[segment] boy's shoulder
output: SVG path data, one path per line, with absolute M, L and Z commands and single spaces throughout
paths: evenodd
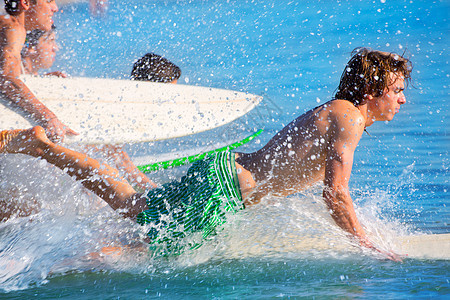
M 16 44 L 17 41 L 22 45 L 25 40 L 26 34 L 26 30 L 23 25 L 19 21 L 17 18 L 12 17 L 9 15 L 0 15 L 0 40 L 3 40 L 0 44 L 4 47 L 11 43 Z
M 12 15 L 5 14 L 4 15 L 0 15 L 0 30 L 4 32 L 8 30 L 17 30 L 20 34 L 20 32 L 24 32 L 26 33 L 24 26 L 21 24 L 20 23 L 17 18 L 10 16 Z

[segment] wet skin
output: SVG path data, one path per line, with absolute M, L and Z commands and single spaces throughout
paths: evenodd
M 352 170 L 354 153 L 365 128 L 371 125 L 376 121 L 390 121 L 406 101 L 404 94 L 404 78 L 391 73 L 392 82 L 382 95 L 377 97 L 368 94 L 361 105 L 355 106 L 350 102 L 345 100 L 333 100 L 309 111 L 294 120 L 273 137 L 262 149 L 252 153 L 237 153 L 236 165 L 240 184 L 245 204 L 249 205 L 260 202 L 261 198 L 267 195 L 279 196 L 283 197 L 300 191 L 318 181 L 323 180 L 324 186 L 323 197 L 331 212 L 332 217 L 339 226 L 356 237 L 365 246 L 373 248 L 356 216 L 348 185 Z
M 21 52 L 26 36 L 26 31 L 30 31 L 36 29 L 50 31 L 53 23 L 53 14 L 59 10 L 54 0 L 36 0 L 36 4 L 32 1 L 22 0 L 18 3 L 20 9 L 16 15 L 8 15 L 0 16 L 0 88 L 5 99 L 21 110 L 33 120 L 46 129 L 47 136 L 54 141 L 59 141 L 63 139 L 66 134 L 72 135 L 77 134 L 61 122 L 54 113 L 41 103 L 20 79 L 21 69 Z

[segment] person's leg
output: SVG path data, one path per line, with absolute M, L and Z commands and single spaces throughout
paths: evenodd
M 78 180 L 88 189 L 93 192 L 105 201 L 114 209 L 124 209 L 122 214 L 126 217 L 134 217 L 140 212 L 147 208 L 146 199 L 138 194 L 127 181 L 120 177 L 117 170 L 105 164 L 102 164 L 84 154 L 65 148 L 50 141 L 47 137 L 42 127 L 38 126 L 31 129 L 25 130 L 13 130 L 0 132 L 0 153 L 20 153 L 45 159 L 50 163 L 61 169 Z
M 98 151 L 103 152 L 109 157 L 115 160 L 115 164 L 118 169 L 123 171 L 124 175 L 129 182 L 138 188 L 143 190 L 152 189 L 158 186 L 153 182 L 143 173 L 136 167 L 127 153 L 123 150 L 121 146 L 110 145 L 106 145 L 99 149 L 97 148 Z
M 20 194 L 19 189 L 12 187 L 8 187 L 5 189 L 1 188 L 0 203 L 0 223 L 7 220 L 14 216 L 17 217 L 26 217 L 36 213 L 40 210 L 41 206 L 37 200 L 32 197 L 27 197 L 24 199 Z

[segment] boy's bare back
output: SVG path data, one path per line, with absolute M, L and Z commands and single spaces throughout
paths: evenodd
M 364 130 L 363 118 L 358 108 L 348 101 L 342 100 L 334 100 L 308 111 L 295 119 L 272 138 L 262 149 L 250 154 L 240 153 L 237 162 L 253 174 L 257 186 L 254 196 L 256 203 L 262 197 L 270 193 L 276 196 L 286 196 L 302 190 L 306 187 L 324 178 L 327 158 L 335 155 L 336 148 L 340 145 L 353 143 L 355 148 Z M 347 149 L 351 150 L 350 144 Z

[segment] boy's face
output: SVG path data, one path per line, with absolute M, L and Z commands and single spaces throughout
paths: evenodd
M 38 29 L 49 31 L 51 30 L 53 23 L 53 17 L 54 13 L 58 11 L 58 8 L 56 4 L 55 0 L 36 0 L 34 1 L 30 0 L 30 8 L 27 12 L 26 18 L 27 17 L 31 28 L 27 28 L 27 30 Z
M 371 109 L 374 114 L 375 120 L 380 121 L 391 121 L 396 113 L 398 113 L 401 105 L 406 103 L 406 99 L 403 93 L 404 89 L 404 77 L 397 74 L 391 73 L 391 78 L 396 80 L 390 85 L 389 85 L 388 89 L 384 91 L 382 95 L 378 97 L 372 97 L 371 101 Z
M 56 53 L 58 49 L 55 38 L 55 32 L 51 32 L 46 34 L 40 38 L 37 46 L 36 47 L 36 59 L 32 62 L 38 65 L 39 69 L 46 69 L 50 68 L 53 64 L 55 60 Z

